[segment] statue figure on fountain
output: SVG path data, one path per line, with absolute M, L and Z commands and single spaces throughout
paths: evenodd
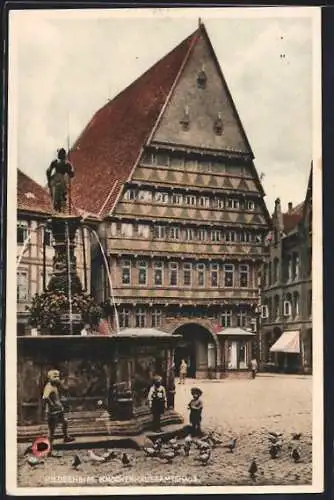
M 68 185 L 67 178 L 71 178 L 74 177 L 74 171 L 73 167 L 69 161 L 67 161 L 66 149 L 62 148 L 58 150 L 57 159 L 53 160 L 46 172 L 48 185 L 50 192 L 54 210 L 61 213 L 64 213 L 66 209 L 68 189 Z

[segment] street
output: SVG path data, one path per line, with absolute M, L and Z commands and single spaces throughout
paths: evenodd
M 19 456 L 18 473 L 18 486 L 74 486 L 85 485 L 100 486 L 165 484 L 172 484 L 201 486 L 212 485 L 218 486 L 239 485 L 303 485 L 312 483 L 312 424 L 311 409 L 312 377 L 285 375 L 259 375 L 255 380 L 247 379 L 227 379 L 219 381 L 205 381 L 187 380 L 184 385 L 177 384 L 176 410 L 184 415 L 186 423 L 188 420 L 187 405 L 190 399 L 190 388 L 195 385 L 202 389 L 204 406 L 202 426 L 204 431 L 215 429 L 222 434 L 224 443 L 231 437 L 238 438 L 234 453 L 223 447 L 218 447 L 213 450 L 210 462 L 205 467 L 193 459 L 199 453 L 192 448 L 189 458 L 182 453 L 169 464 L 163 463 L 160 459 L 146 457 L 142 451 L 126 450 L 133 461 L 133 467 L 123 468 L 119 461 L 99 464 L 89 462 L 85 456 L 87 452 L 83 450 L 78 451 L 83 461 L 77 472 L 70 467 L 73 452 L 65 451 L 60 458 L 53 457 L 46 459 L 45 463 L 35 468 L 30 467 L 23 456 Z M 268 431 L 282 432 L 284 441 L 281 457 L 274 460 L 270 456 L 268 450 Z M 294 463 L 290 455 L 289 445 L 292 433 L 303 433 L 299 441 L 295 441 L 298 445 L 301 455 L 301 463 Z M 254 456 L 259 467 L 255 482 L 250 479 L 248 469 Z

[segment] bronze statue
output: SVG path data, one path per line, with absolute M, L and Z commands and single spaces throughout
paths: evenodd
M 74 171 L 73 167 L 69 161 L 67 161 L 66 149 L 62 148 L 58 150 L 58 158 L 52 161 L 46 173 L 49 188 L 54 210 L 58 212 L 65 212 L 67 200 L 68 186 L 66 179 L 66 175 L 70 178 L 74 177 Z

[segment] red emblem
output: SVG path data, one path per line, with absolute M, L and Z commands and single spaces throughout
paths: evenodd
M 50 451 L 51 447 L 49 439 L 46 437 L 40 437 L 36 438 L 32 445 L 32 451 L 33 455 L 39 458 L 40 457 L 46 456 Z

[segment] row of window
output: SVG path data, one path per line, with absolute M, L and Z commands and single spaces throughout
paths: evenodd
M 20 220 L 22 221 L 18 221 L 17 226 L 17 244 L 24 244 L 28 238 L 30 233 L 28 221 Z M 46 228 L 43 232 L 43 236 L 45 243 L 46 246 L 51 246 L 52 244 L 52 234 L 51 230 L 47 229 Z
M 134 311 L 126 307 L 121 307 L 118 311 L 118 315 L 120 328 L 127 328 L 135 326 L 139 328 L 150 327 L 156 328 L 161 327 L 163 314 L 162 309 L 154 309 L 150 312 L 145 308 L 138 308 Z M 217 318 L 221 327 L 226 328 L 234 326 L 246 328 L 251 325 L 251 318 L 246 310 L 240 310 L 237 314 L 233 313 L 231 309 L 228 309 L 219 314 Z
M 236 278 L 236 270 L 234 264 L 224 264 L 221 270 L 219 264 L 210 264 L 208 271 L 204 263 L 198 263 L 195 265 L 188 263 L 179 264 L 178 262 L 169 262 L 167 272 L 168 280 L 166 286 L 187 286 L 204 287 L 206 286 L 217 287 L 221 286 L 226 287 L 231 287 L 238 286 L 244 288 L 248 288 L 249 284 L 249 266 L 241 263 L 238 267 L 238 282 Z M 148 263 L 145 261 L 139 261 L 136 267 L 136 274 L 132 268 L 133 266 L 130 260 L 124 260 L 121 264 L 122 285 L 148 285 Z M 153 265 L 152 285 L 157 286 L 164 286 L 164 263 L 161 261 L 155 261 Z M 219 279 L 220 272 L 222 275 L 222 280 Z M 133 272 L 133 280 L 130 278 Z M 208 274 L 208 282 L 207 279 L 207 272 Z
M 285 297 L 281 299 L 278 295 L 275 295 L 273 299 L 271 298 L 267 299 L 263 307 L 263 311 L 262 316 L 267 319 L 279 320 L 282 315 L 287 318 L 298 318 L 300 315 L 300 298 L 298 292 L 294 292 L 293 294 L 288 293 Z M 312 316 L 312 291 L 309 289 L 307 299 L 307 312 L 308 316 Z
M 193 194 L 170 193 L 166 191 L 159 191 L 141 190 L 132 188 L 125 191 L 124 195 L 124 199 L 128 201 L 153 202 L 163 204 L 183 205 L 201 208 L 226 209 L 234 209 L 255 210 L 257 206 L 254 200 L 246 200 L 242 198 L 216 197 L 213 198 L 209 196 L 197 196 Z
M 278 258 L 274 258 L 272 262 L 270 262 L 265 266 L 264 273 L 264 280 L 266 285 L 270 286 L 277 283 L 282 279 L 285 281 L 291 281 L 296 280 L 300 278 L 300 258 L 298 252 L 291 253 L 293 254 L 285 257 L 282 267 L 280 269 L 280 262 Z M 307 271 L 309 275 L 312 270 L 312 253 L 311 248 L 308 253 Z
M 133 237 L 150 239 L 150 238 L 166 240 L 214 242 L 237 242 L 260 243 L 263 241 L 263 234 L 256 231 L 237 230 L 226 230 L 199 228 L 176 226 L 178 225 L 153 225 L 143 224 L 121 223 L 112 222 L 111 227 L 111 236 L 116 237 L 133 238 Z
M 179 154 L 180 155 L 170 155 L 166 152 L 161 151 L 155 152 L 146 151 L 141 159 L 141 164 L 145 165 L 163 167 L 169 167 L 177 169 L 184 169 L 188 171 L 212 173 L 228 173 L 234 175 L 250 175 L 247 166 L 232 164 L 227 164 L 224 160 L 203 158 L 196 158 Z

